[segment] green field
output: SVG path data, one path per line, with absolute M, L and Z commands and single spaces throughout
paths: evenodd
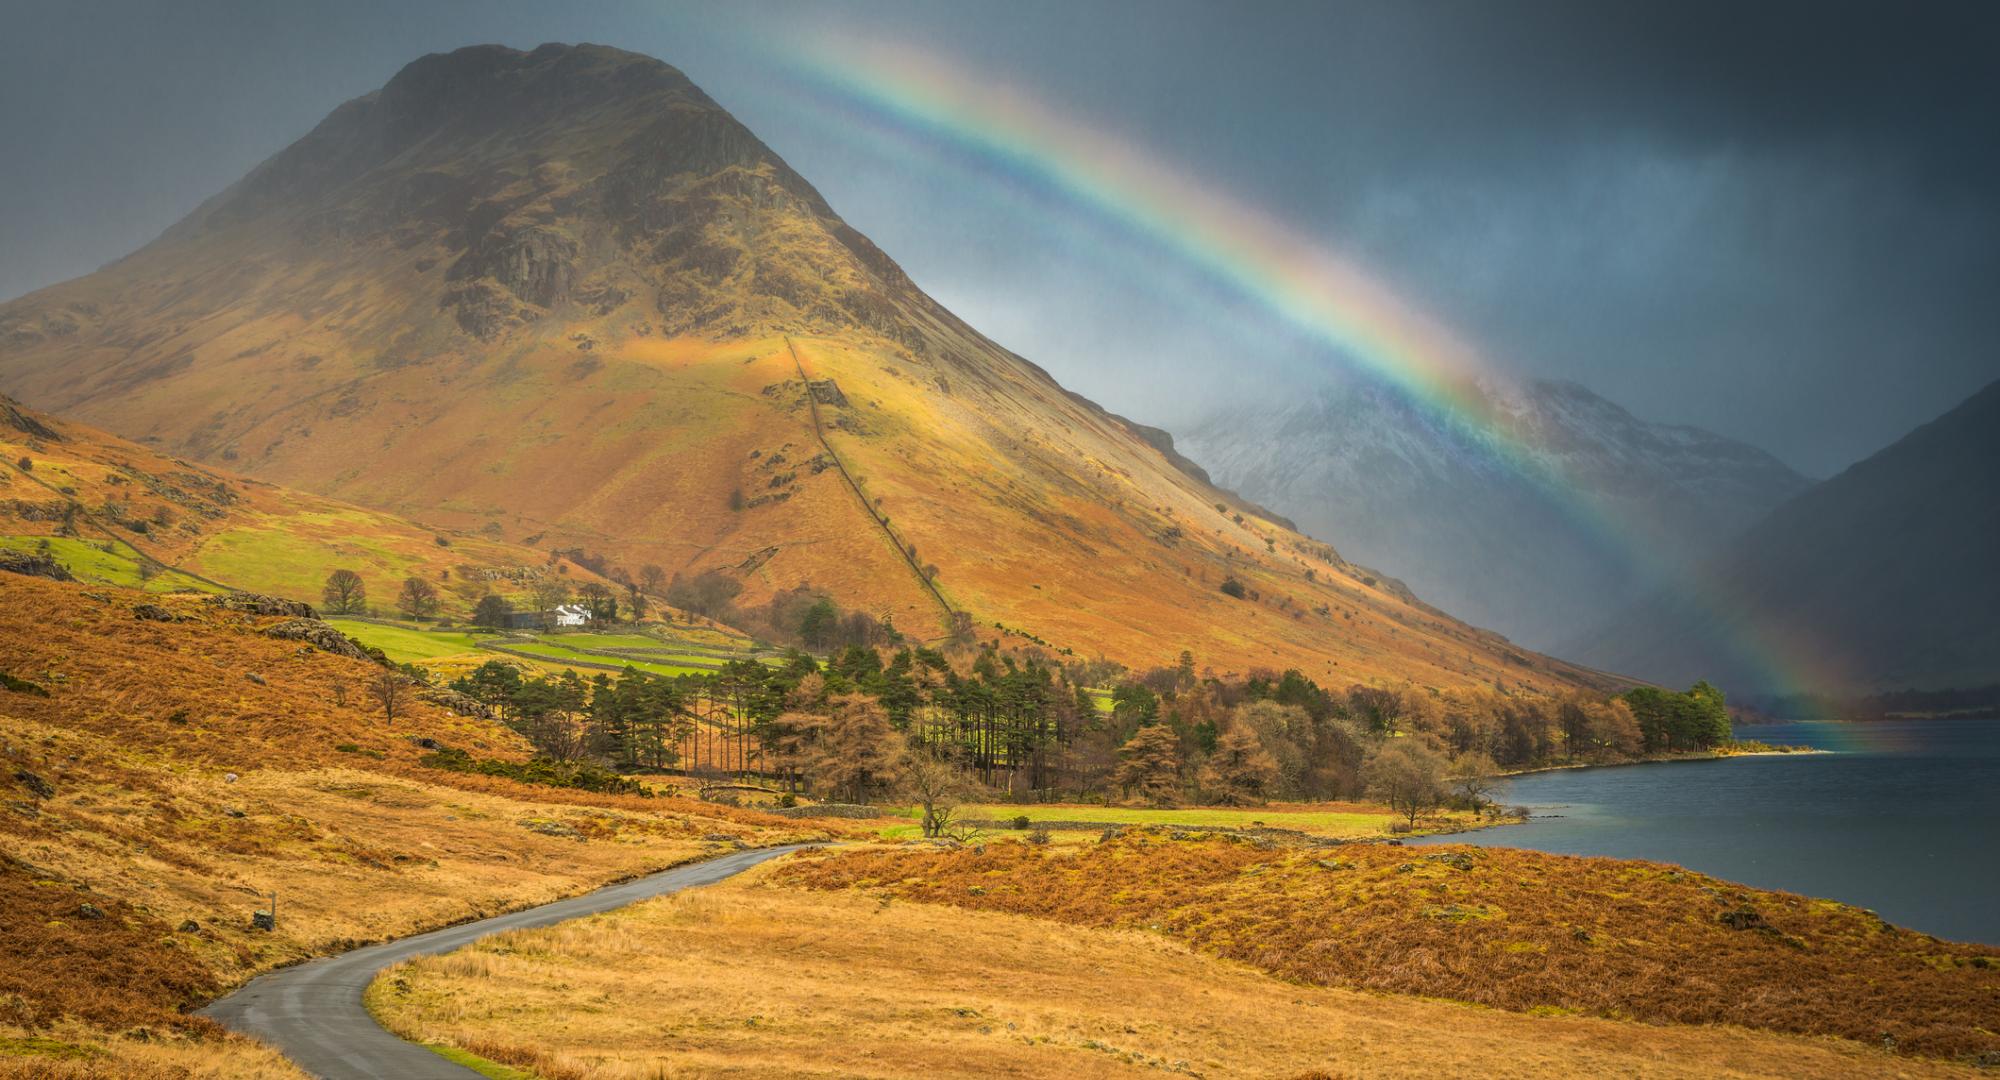
M 647 673 L 671 677 L 687 674 L 699 674 L 713 671 L 713 667 L 697 667 L 632 658 L 583 654 L 543 639 L 532 643 L 506 643 L 503 647 L 512 652 L 523 654 L 561 666 L 566 662 L 576 664 L 610 665 L 620 668 L 628 666 Z M 600 669 L 577 666 L 578 673 L 587 677 Z
M 383 625 L 364 621 L 336 617 L 326 620 L 341 631 L 368 646 L 379 648 L 395 663 L 410 663 L 464 655 L 478 652 L 476 643 L 482 636 L 458 632 L 419 630 Z
M 217 587 L 173 570 L 163 571 L 150 580 L 143 579 L 140 572 L 141 559 L 133 549 L 117 541 L 93 541 L 76 538 L 30 536 L 0 536 L 0 550 L 34 553 L 41 552 L 46 542 L 47 552 L 79 579 L 156 592 L 188 591 L 215 592 Z M 101 544 L 111 544 L 112 551 L 104 551 Z
M 667 647 L 663 641 L 648 635 L 632 633 L 621 634 L 586 632 L 556 634 L 544 639 L 548 643 L 579 649 L 638 649 L 659 650 Z
M 334 617 L 327 621 L 364 644 L 381 649 L 395 663 L 424 663 L 434 661 L 480 661 L 508 657 L 548 675 L 570 669 L 587 678 L 604 669 L 585 665 L 629 666 L 646 673 L 669 677 L 712 672 L 723 662 L 715 658 L 674 652 L 669 644 L 642 634 L 569 633 L 552 635 L 500 635 L 429 629 Z M 579 652 L 579 649 L 652 649 L 643 657 Z M 489 644 L 507 650 L 502 652 L 482 647 Z
M 189 562 L 204 573 L 246 589 L 283 595 L 316 595 L 332 566 L 348 566 L 362 574 L 371 595 L 385 601 L 393 597 L 403 578 L 423 571 L 424 561 L 384 540 L 381 517 L 357 510 L 340 510 L 299 514 L 228 529 L 207 538 Z M 447 590 L 444 600 L 456 602 Z

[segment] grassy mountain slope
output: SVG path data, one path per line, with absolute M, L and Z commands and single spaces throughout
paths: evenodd
M 942 634 L 957 611 L 978 628 L 1143 665 L 1164 662 L 1186 647 L 1219 670 L 1296 665 L 1320 678 L 1547 687 L 1601 680 L 1454 621 L 1174 464 L 1130 425 L 1065 392 L 1042 370 L 990 342 L 936 304 L 769 149 L 670 66 L 611 48 L 547 45 L 530 52 L 483 46 L 417 60 L 377 92 L 355 100 L 144 249 L 98 273 L 0 306 L 0 388 L 193 459 L 225 463 L 277 482 L 500 539 L 582 547 L 628 565 L 723 571 L 743 581 L 749 601 L 806 582 L 923 637 Z M 1232 576 L 1244 586 L 1241 600 L 1219 590 Z
M 216 591 L 226 587 L 316 601 L 330 571 L 345 567 L 361 573 L 374 606 L 391 608 L 403 578 L 420 576 L 439 586 L 442 614 L 464 616 L 484 591 L 516 592 L 536 576 L 558 572 L 574 585 L 599 579 L 591 571 L 529 548 L 474 535 L 430 529 L 396 516 L 205 467 L 27 408 L 0 396 L 0 549 L 48 551 L 80 578 L 133 587 Z
M 1764 672 L 1750 668 L 1724 644 L 1747 634 L 1811 655 L 1813 666 L 1833 684 L 1805 688 L 1833 692 L 1986 686 L 2000 680 L 2000 567 L 1991 554 L 2000 521 L 2000 383 L 1996 383 L 1882 451 L 1780 507 L 1704 568 L 1702 593 L 1723 602 L 1697 607 L 1684 595 L 1654 596 L 1576 646 L 1576 652 L 1622 671 L 1669 682 L 1705 673 L 1757 690 Z

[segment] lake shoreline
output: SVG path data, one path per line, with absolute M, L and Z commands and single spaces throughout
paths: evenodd
M 1837 752 L 1813 747 L 1795 747 L 1786 749 L 1724 752 L 1693 752 L 1651 756 L 1620 761 L 1562 763 L 1506 771 L 1492 774 L 1491 779 L 1510 779 L 1530 775 L 1568 771 L 1688 762 L 1711 762 L 1738 758 L 1807 756 L 1832 754 Z M 1522 812 L 1488 822 L 1465 827 L 1409 834 L 1409 838 L 1433 838 L 1465 835 L 1498 827 L 1525 825 L 1537 819 L 1532 812 Z M 1558 815 L 1541 815 L 1545 818 Z M 1513 809 L 1527 810 L 1518 806 Z
M 1541 765 L 1492 773 L 1493 779 L 1505 779 L 1541 773 L 1576 770 L 1687 762 L 1709 762 L 1736 758 L 1808 756 L 1835 753 L 1834 751 L 1811 747 L 1741 751 L 1703 751 L 1653 755 L 1616 761 L 1583 761 Z
M 2000 726 L 1945 720 L 1848 723 L 1814 722 L 1740 726 L 1735 735 L 1750 747 L 1807 744 L 1822 752 L 1807 760 L 1785 764 L 1769 753 L 1731 754 L 1747 759 L 1727 767 L 1606 771 L 1585 767 L 1543 769 L 1495 781 L 1492 799 L 1533 809 L 1526 828 L 1411 839 L 1412 846 L 1502 847 L 1675 864 L 1755 887 L 1822 897 L 1873 909 L 1892 922 L 1951 940 L 2000 944 L 2000 918 L 1989 899 L 2000 886 L 2000 873 L 1991 860 L 1990 822 L 2000 811 Z M 1668 761 L 1715 759 L 1719 754 L 1672 755 Z

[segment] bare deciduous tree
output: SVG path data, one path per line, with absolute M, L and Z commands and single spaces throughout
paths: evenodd
M 959 801 L 965 794 L 965 782 L 956 766 L 929 753 L 920 751 L 913 754 L 903 776 L 903 792 L 921 808 L 921 834 L 927 838 L 945 837 L 949 834 Z
M 399 714 L 406 711 L 414 696 L 412 683 L 408 676 L 392 669 L 384 668 L 370 678 L 367 684 L 368 697 L 383 709 L 386 722 L 393 723 Z
M 1496 786 L 1494 777 L 1499 768 L 1489 755 L 1473 750 L 1452 759 L 1449 771 L 1450 788 L 1478 817 L 1492 802 L 1491 796 Z

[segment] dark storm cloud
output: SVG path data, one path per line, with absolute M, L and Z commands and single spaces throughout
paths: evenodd
M 376 87 L 413 55 L 479 41 L 594 40 L 651 53 L 681 67 L 770 142 L 941 300 L 1078 389 L 1130 414 L 1182 423 L 1253 371 L 1293 378 L 1330 361 L 1259 308 L 1144 247 L 944 157 L 837 124 L 784 84 L 782 60 L 825 30 L 890 37 L 966 60 L 1046 101 L 1125 134 L 1366 264 L 1515 371 L 1577 379 L 1650 418 L 1697 423 L 1759 444 L 1820 475 L 1871 452 L 2000 375 L 2000 306 L 1991 301 L 2000 273 L 1999 5 L 1434 2 L 1337 4 L 1017 3 L 998 5 L 871 3 L 658 4 L 15 5 L 0 59 L 0 297 L 86 271 L 137 246 L 349 97 Z

